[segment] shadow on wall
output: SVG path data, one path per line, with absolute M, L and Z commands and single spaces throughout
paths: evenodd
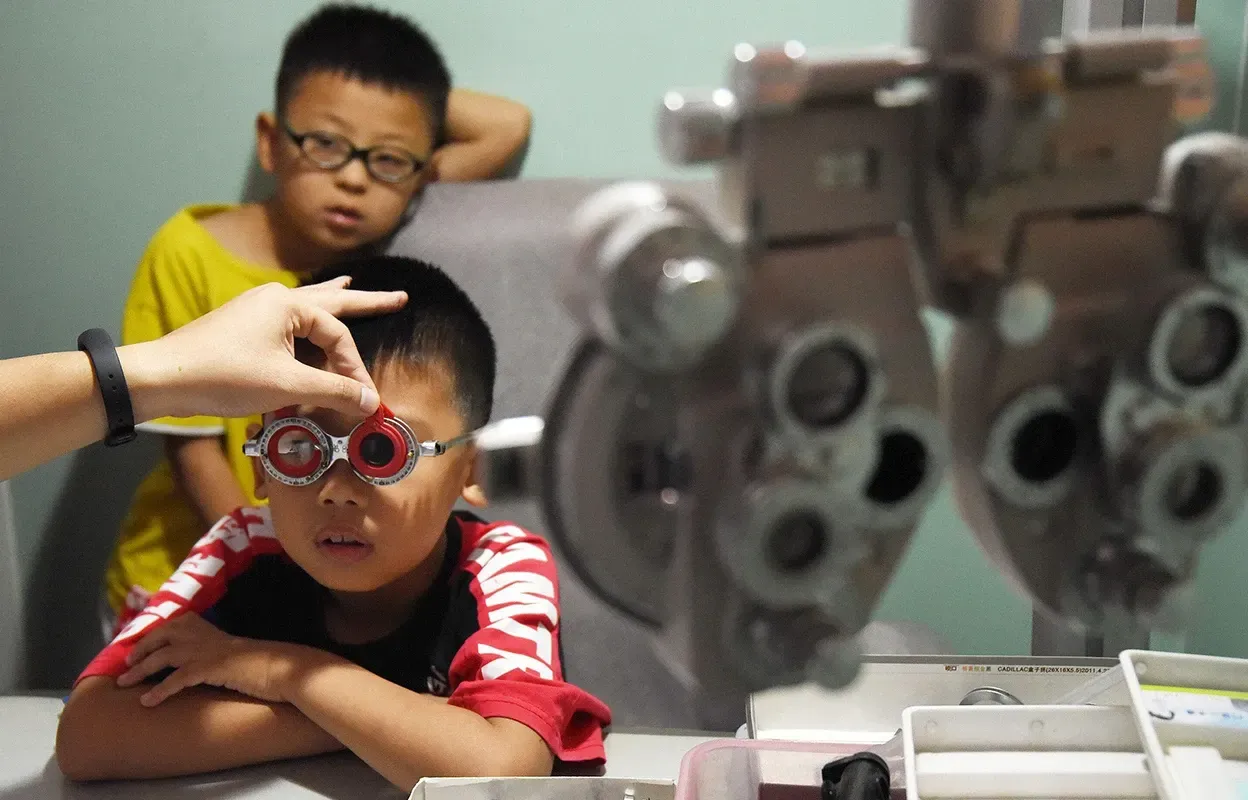
M 107 448 L 98 443 L 77 453 L 56 506 L 40 538 L 27 590 L 24 625 L 26 644 L 25 685 L 32 689 L 65 689 L 101 647 L 102 637 L 98 614 L 102 575 L 130 500 L 142 477 L 156 464 L 161 452 L 159 438 L 142 434 L 133 442 L 121 448 Z
M 246 173 L 243 186 L 240 192 L 240 203 L 261 203 L 273 193 L 274 183 L 272 177 L 262 169 L 253 151 Z

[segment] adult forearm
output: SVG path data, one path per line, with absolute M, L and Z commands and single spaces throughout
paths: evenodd
M 548 752 L 540 741 L 516 746 L 498 726 L 472 712 L 449 705 L 433 697 L 414 693 L 347 661 L 325 654 L 304 660 L 303 666 L 289 678 L 284 696 L 311 719 L 395 785 L 407 791 L 425 776 L 498 776 L 549 773 Z M 526 728 L 524 734 L 536 739 Z
M 380 401 L 347 329 L 335 316 L 382 313 L 400 308 L 407 300 L 402 292 L 358 292 L 345 290 L 346 280 L 341 279 L 294 290 L 274 284 L 253 288 L 221 307 L 155 341 L 120 348 L 118 352 L 129 388 L 136 423 L 164 416 L 212 415 L 237 417 L 270 410 L 300 401 L 353 413 L 373 413 Z M 82 353 L 69 352 L 0 361 L 0 480 L 101 438 L 106 431 L 104 412 L 89 359 Z M 299 362 L 293 355 L 294 341 L 303 337 L 328 354 L 329 372 Z
M 77 448 L 102 437 L 106 429 L 102 403 L 96 390 L 90 360 L 83 353 L 60 353 L 9 360 L 0 362 L 0 479 L 7 478 L 41 462 Z
M 93 678 L 75 690 L 63 714 L 57 733 L 57 757 L 61 770 L 73 780 L 99 780 L 150 778 L 194 774 L 282 759 L 332 752 L 343 748 L 338 741 L 289 704 L 268 704 L 229 691 L 198 687 L 184 692 L 153 708 L 141 706 L 138 696 L 147 688 L 118 689 L 109 678 Z
M 0 361 L 0 479 L 5 479 L 42 462 L 101 439 L 107 431 L 104 407 L 89 358 L 82 352 L 63 352 Z M 162 415 L 162 393 L 157 389 L 158 367 L 142 344 L 118 349 L 130 388 L 136 422 Z

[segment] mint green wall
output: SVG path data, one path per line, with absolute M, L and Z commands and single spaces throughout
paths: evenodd
M 1196 25 L 1205 34 L 1208 56 L 1217 78 L 1215 108 L 1207 126 L 1214 128 L 1243 132 L 1245 106 L 1242 102 L 1245 37 L 1248 33 L 1245 27 L 1245 10 L 1248 5 L 1242 0 L 1197 0 Z
M 253 114 L 268 105 L 280 42 L 292 24 L 315 6 L 298 0 L 167 2 L 136 0 L 33 2 L 0 2 L 0 282 L 0 357 L 71 346 L 81 328 L 101 323 L 114 330 L 134 262 L 152 231 L 179 206 L 188 202 L 238 199 L 247 183 Z M 673 86 L 717 83 L 734 42 L 799 38 L 810 44 L 858 45 L 901 40 L 905 18 L 904 0 L 733 0 L 723 3 L 658 0 L 477 0 L 473 2 L 386 2 L 422 21 L 441 43 L 459 83 L 521 99 L 536 112 L 535 136 L 524 173 L 529 177 L 679 175 L 661 162 L 653 145 L 652 113 L 660 93 Z M 929 623 L 964 652 L 1025 652 L 1029 642 L 1029 608 L 987 564 L 943 493 L 933 506 L 880 615 Z M 1228 614 L 1199 613 L 1190 642 L 1205 649 L 1233 652 L 1247 640 L 1229 621 L 1248 604 L 1242 597 L 1245 525 L 1212 550 L 1200 596 Z M 17 479 L 15 490 L 22 557 L 27 571 L 71 465 L 66 459 Z M 108 538 L 112 530 L 82 533 Z
M 1195 606 L 1186 643 L 1188 651 L 1248 657 L 1248 559 L 1248 516 L 1244 516 L 1226 535 L 1205 549 L 1195 592 Z M 1209 126 L 1242 134 L 1246 131 L 1244 93 L 1244 58 L 1248 35 L 1245 17 L 1247 5 L 1243 0 L 1198 0 L 1196 24 L 1206 35 L 1209 55 L 1217 81 L 1215 108 Z

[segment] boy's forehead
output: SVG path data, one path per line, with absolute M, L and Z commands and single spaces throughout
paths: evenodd
M 303 125 L 333 125 L 349 136 L 404 139 L 419 155 L 433 146 L 432 136 L 435 126 L 431 110 L 424 98 L 410 91 L 392 90 L 378 84 L 365 82 L 336 72 L 321 70 L 308 73 L 297 82 L 286 103 L 285 116 Z
M 416 427 L 431 425 L 442 427 L 451 420 L 462 421 L 462 415 L 456 402 L 454 383 L 448 370 L 439 364 L 421 365 L 399 362 L 392 359 L 375 366 L 370 371 L 383 402 L 393 415 Z M 353 425 L 363 420 L 363 415 L 347 415 L 315 405 L 299 405 L 294 408 L 295 414 L 339 425 Z

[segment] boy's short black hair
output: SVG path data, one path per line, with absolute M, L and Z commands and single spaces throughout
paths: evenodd
M 453 381 L 455 397 L 469 430 L 483 426 L 491 417 L 496 367 L 495 343 L 488 325 L 468 295 L 440 268 L 420 260 L 398 256 L 372 255 L 331 266 L 308 280 L 313 283 L 350 275 L 352 289 L 380 291 L 406 291 L 408 303 L 398 311 L 378 316 L 344 319 L 369 372 L 379 365 L 392 361 L 445 368 Z
M 300 82 L 311 73 L 325 71 L 394 91 L 412 92 L 426 102 L 435 124 L 435 141 L 442 138 L 451 79 L 447 66 L 432 39 L 413 22 L 399 15 L 362 5 L 333 3 L 323 6 L 290 33 L 284 46 L 276 83 L 276 107 L 280 116 Z

